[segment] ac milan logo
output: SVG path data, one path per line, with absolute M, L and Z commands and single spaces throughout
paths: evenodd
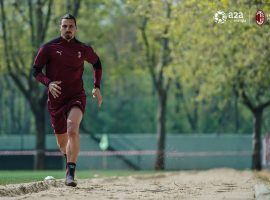
M 263 11 L 262 10 L 258 10 L 256 13 L 255 19 L 257 24 L 259 25 L 263 25 L 266 20 L 266 17 Z
M 78 58 L 81 58 L 81 53 L 82 52 L 78 51 Z

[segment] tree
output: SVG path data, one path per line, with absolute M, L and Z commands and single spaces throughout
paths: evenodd
M 128 5 L 134 9 L 135 16 L 138 20 L 138 30 L 140 34 L 140 41 L 145 58 L 145 62 L 142 62 L 142 65 L 147 68 L 152 80 L 153 86 L 158 96 L 157 121 L 157 136 L 158 134 L 157 155 L 155 165 L 155 170 L 163 170 L 165 167 L 165 160 L 166 128 L 166 113 L 168 93 L 170 86 L 171 80 L 166 74 L 165 69 L 170 65 L 171 61 L 171 57 L 170 40 L 169 35 L 171 22 L 172 10 L 173 5 L 171 1 L 136 1 L 130 1 Z
M 45 147 L 45 114 L 44 110 L 46 103 L 47 95 L 42 87 L 33 79 L 30 68 L 37 50 L 42 43 L 44 43 L 46 35 L 48 31 L 51 18 L 53 1 L 51 0 L 46 1 L 42 0 L 33 1 L 29 0 L 24 2 L 20 1 L 8 2 L 5 4 L 5 0 L 1 0 L 1 15 L 2 21 L 3 39 L 6 69 L 9 75 L 19 89 L 28 101 L 30 105 L 31 110 L 34 115 L 37 132 L 35 162 L 34 167 L 37 169 L 44 169 Z M 78 1 L 74 0 L 72 10 L 76 15 L 80 6 Z M 13 17 L 5 14 L 10 12 L 14 13 Z M 27 28 L 29 32 L 24 32 Z M 15 45 L 13 41 L 17 41 Z
M 47 31 L 51 15 L 52 0 L 47 1 L 37 0 L 35 5 L 31 0 L 23 2 L 16 1 L 12 5 L 9 1 L 5 6 L 5 1 L 0 0 L 2 24 L 4 49 L 5 55 L 5 65 L 9 75 L 19 89 L 28 101 L 35 118 L 35 122 L 37 131 L 35 164 L 34 165 L 35 169 L 44 169 L 45 153 L 45 115 L 44 110 L 46 103 L 46 94 L 43 88 L 37 85 L 36 81 L 32 77 L 30 68 L 31 64 L 29 60 L 33 61 L 36 51 L 44 41 Z M 30 48 L 21 46 L 21 42 L 16 42 L 16 46 L 13 41 L 24 39 L 31 41 Z M 6 13 L 12 11 L 17 15 L 11 22 L 10 16 L 7 16 Z M 29 33 L 23 35 L 21 34 L 27 26 L 29 29 Z M 20 23 L 24 23 L 22 27 L 13 30 L 12 26 L 19 26 Z M 25 56 L 29 53 L 32 57 Z
M 223 58 L 227 60 L 228 66 L 223 69 L 226 69 L 225 78 L 229 82 L 233 92 L 240 97 L 241 102 L 250 110 L 253 116 L 253 144 L 252 165 L 252 169 L 261 170 L 261 132 L 263 112 L 266 108 L 270 106 L 270 96 L 269 87 L 270 83 L 269 78 L 270 74 L 268 69 L 270 61 L 269 56 L 269 48 L 266 44 L 270 42 L 269 37 L 267 37 L 267 28 L 265 27 L 259 28 L 255 26 L 245 26 L 241 28 L 234 27 L 232 33 L 227 35 L 228 39 L 237 35 L 233 40 L 234 41 L 229 49 L 224 51 Z M 258 36 L 254 38 L 254 34 Z M 231 59 L 227 56 L 230 55 Z
M 184 26 L 190 27 L 195 31 L 190 35 L 186 34 L 187 40 L 191 45 L 186 48 L 184 59 L 190 59 L 190 54 L 194 59 L 189 64 L 181 62 L 185 69 L 190 73 L 191 70 L 195 69 L 194 77 L 188 76 L 187 77 L 199 91 L 198 99 L 209 99 L 217 97 L 223 97 L 225 101 L 235 96 L 253 115 L 253 142 L 252 169 L 261 170 L 261 164 L 260 154 L 261 148 L 261 131 L 263 112 L 270 104 L 269 80 L 270 72 L 268 68 L 270 60 L 269 55 L 269 47 L 266 45 L 270 42 L 267 36 L 267 26 L 258 27 L 255 22 L 237 23 L 229 20 L 223 24 L 216 23 L 212 20 L 206 20 L 209 16 L 213 16 L 214 12 L 212 10 L 222 9 L 226 11 L 228 7 L 235 8 L 237 4 L 233 2 L 225 1 L 221 4 L 201 2 L 200 4 L 186 1 L 183 6 L 188 6 L 194 8 L 185 16 L 189 18 L 195 14 L 195 10 L 201 10 L 197 14 L 197 21 L 190 22 Z M 237 6 L 237 10 L 243 12 L 247 21 L 249 11 L 253 4 L 245 5 L 243 1 L 237 1 L 238 4 L 242 3 L 241 7 Z M 266 5 L 263 9 L 267 9 Z

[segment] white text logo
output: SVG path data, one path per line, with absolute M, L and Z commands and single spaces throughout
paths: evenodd
M 246 18 L 245 20 L 243 12 L 239 11 L 241 12 L 235 11 L 231 11 L 225 12 L 220 10 L 218 11 L 214 14 L 214 21 L 217 23 L 222 24 L 226 22 L 226 21 L 237 22 L 245 23 L 246 22 Z

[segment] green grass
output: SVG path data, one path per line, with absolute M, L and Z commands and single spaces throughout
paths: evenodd
M 57 179 L 63 179 L 65 175 L 65 171 L 63 170 L 54 170 L 34 171 L 27 170 L 29 171 L 13 171 L 1 170 L 0 173 L 0 185 L 31 182 L 36 181 L 42 181 L 47 176 L 52 176 Z M 122 176 L 137 175 L 148 174 L 152 174 L 156 172 L 152 171 L 144 171 L 112 170 L 76 170 L 76 175 L 78 179 L 87 179 L 95 177 L 101 177 Z

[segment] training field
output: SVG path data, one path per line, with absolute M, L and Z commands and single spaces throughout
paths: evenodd
M 262 179 L 260 174 L 247 170 L 240 171 L 232 169 L 214 169 L 202 171 L 155 172 L 151 171 L 95 171 L 78 171 L 77 176 L 79 178 L 77 187 L 73 188 L 65 186 L 62 179 L 64 171 L 45 171 L 35 172 L 1 171 L 0 199 L 37 199 L 41 200 L 58 199 L 135 199 L 167 199 L 184 199 L 188 200 L 193 199 L 203 199 L 207 200 L 214 199 L 224 199 L 233 200 L 231 199 L 243 200 L 254 199 L 254 187 L 262 182 L 267 183 L 266 178 Z M 55 177 L 56 181 L 41 181 L 46 175 L 51 175 Z

